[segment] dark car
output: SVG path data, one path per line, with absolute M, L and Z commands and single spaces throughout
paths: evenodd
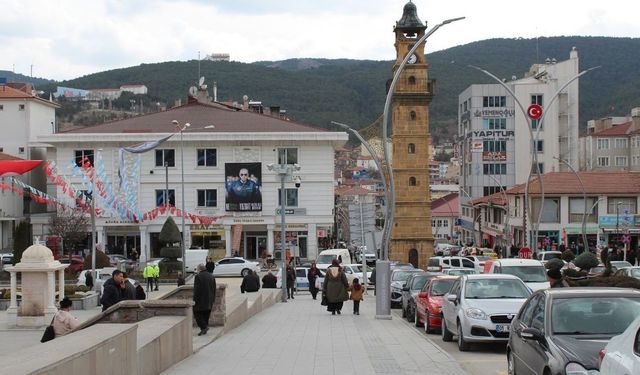
M 418 294 L 423 288 L 429 279 L 442 274 L 426 272 L 417 272 L 411 274 L 407 279 L 402 289 L 402 316 L 406 318 L 410 322 L 415 322 L 416 306 L 416 299 Z
M 598 371 L 598 354 L 613 336 L 621 334 L 640 313 L 640 291 L 635 289 L 590 287 L 584 288 L 571 288 L 543 289 L 533 294 L 523 305 L 516 317 L 512 320 L 507 350 L 508 374 L 588 374 L 593 370 Z

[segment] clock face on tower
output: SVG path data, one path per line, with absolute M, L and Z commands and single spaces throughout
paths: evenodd
M 407 61 L 409 64 L 413 64 L 417 62 L 417 56 L 414 54 L 412 54 L 409 58 L 409 60 Z

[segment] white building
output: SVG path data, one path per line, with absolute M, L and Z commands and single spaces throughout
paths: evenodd
M 57 104 L 40 98 L 31 94 L 30 84 L 24 86 L 28 92 L 16 89 L 7 85 L 0 85 L 0 152 L 23 159 L 43 160 L 45 156 L 45 150 L 42 144 L 38 143 L 37 136 L 51 134 L 55 131 L 55 109 L 59 107 Z M 23 198 L 10 191 L 0 189 L 0 250 L 12 250 L 13 244 L 13 226 L 25 217 L 24 213 Z M 44 174 L 39 170 L 35 170 L 17 178 L 34 187 L 44 190 L 45 186 Z M 31 212 L 37 212 L 37 207 L 33 204 Z M 9 183 L 8 178 L 2 178 L 2 182 Z
M 86 157 L 94 164 L 99 175 L 102 169 L 112 185 L 100 180 L 111 192 L 100 196 L 96 201 L 103 212 L 97 219 L 98 243 L 104 243 L 109 252 L 129 255 L 134 247 L 142 259 L 160 257 L 158 235 L 168 215 L 159 209 L 166 202 L 178 209 L 182 208 L 182 170 L 184 174 L 184 210 L 190 215 L 186 220 L 186 246 L 217 249 L 224 255 L 230 255 L 235 251 L 249 259 L 256 259 L 263 249 L 280 258 L 280 222 L 279 201 L 280 177 L 268 168 L 269 164 L 299 164 L 300 170 L 294 174 L 303 181 L 297 189 L 291 177 L 285 180 L 287 198 L 286 211 L 287 249 L 303 258 L 313 259 L 333 226 L 334 189 L 333 182 L 334 147 L 342 145 L 349 138 L 345 132 L 332 132 L 216 103 L 203 103 L 191 99 L 188 104 L 165 111 L 98 125 L 45 137 L 40 140 L 52 145 L 49 158 L 61 166 L 68 166 Z M 129 179 L 133 174 L 133 191 L 128 194 L 141 214 L 134 220 L 105 207 L 105 202 L 114 197 L 121 202 L 127 199 L 126 188 L 118 188 L 119 148 L 157 140 L 174 132 L 173 120 L 192 124 L 181 135 L 177 134 L 153 150 L 140 154 L 139 170 L 136 170 L 136 154 L 128 154 L 124 175 Z M 233 204 L 226 197 L 225 182 L 247 173 L 261 188 L 258 198 L 254 197 L 251 204 Z M 77 176 L 68 178 L 80 190 L 83 186 L 83 178 Z M 220 217 L 213 223 L 202 222 L 197 216 L 205 218 Z M 34 234 L 47 229 L 44 221 L 41 228 L 34 224 Z M 180 228 L 182 223 L 177 211 L 172 215 Z M 50 189 L 62 196 L 61 188 L 51 185 Z M 181 152 L 184 151 L 184 169 L 181 169 Z M 70 169 L 61 168 L 63 172 L 70 174 Z
M 530 104 L 539 104 L 545 113 L 544 122 L 539 130 L 538 142 L 534 145 L 531 136 L 538 132 L 539 120 L 529 120 L 506 89 L 500 84 L 475 84 L 470 86 L 459 95 L 459 149 L 462 167 L 460 173 L 461 201 L 464 206 L 469 199 L 490 195 L 526 181 L 533 163 L 532 149 L 536 149 L 540 172 L 567 171 L 568 167 L 553 157 L 559 157 L 578 169 L 579 94 L 577 78 L 554 99 L 556 92 L 579 72 L 578 52 L 574 47 L 570 52 L 570 59 L 563 61 L 548 60 L 543 64 L 534 64 L 524 78 L 512 80 L 506 83 L 526 110 Z M 474 223 L 463 223 L 463 228 L 470 228 Z

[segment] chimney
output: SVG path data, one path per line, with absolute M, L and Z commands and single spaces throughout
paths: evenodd
M 631 130 L 635 131 L 636 130 L 640 130 L 640 107 L 634 107 L 636 108 L 632 108 L 631 113 L 632 121 Z
M 182 105 L 181 102 L 182 104 L 181 98 L 179 98 L 175 100 L 174 105 L 176 107 L 178 107 Z
M 213 84 L 213 98 L 214 102 L 217 102 L 217 82 L 214 81 Z
M 249 107 L 249 97 L 246 95 L 244 95 L 242 99 L 243 99 L 243 102 L 242 109 L 246 111 Z
M 571 48 L 570 55 L 570 59 L 577 59 L 578 57 L 578 51 L 576 47 L 575 46 Z

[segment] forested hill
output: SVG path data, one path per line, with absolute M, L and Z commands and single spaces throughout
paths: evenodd
M 436 94 L 431 107 L 432 134 L 439 137 L 455 133 L 458 94 L 472 83 L 491 83 L 489 78 L 466 66 L 473 65 L 481 66 L 501 78 L 522 77 L 533 63 L 542 63 L 547 57 L 562 61 L 568 59 L 571 48 L 575 46 L 578 50 L 581 70 L 596 66 L 603 66 L 580 79 L 580 123 L 583 128 L 587 120 L 612 115 L 627 115 L 632 107 L 640 106 L 640 74 L 636 71 L 640 57 L 640 38 L 570 37 L 554 37 L 534 39 L 493 39 L 476 42 L 430 53 L 427 45 L 427 58 L 431 64 L 430 77 L 437 80 Z M 357 128 L 368 125 L 381 115 L 383 107 L 386 83 L 392 76 L 392 61 L 380 61 L 337 59 L 292 59 L 281 61 L 264 61 L 252 63 L 202 61 L 200 69 L 211 89 L 213 81 L 217 82 L 219 100 L 240 100 L 244 94 L 267 105 L 281 106 L 296 121 L 327 127 L 332 120 L 350 124 Z M 142 83 L 148 87 L 150 94 L 172 104 L 175 98 L 185 98 L 189 88 L 197 81 L 198 61 L 170 62 L 148 64 L 98 73 L 59 83 L 64 86 L 82 88 L 117 87 L 123 84 Z

